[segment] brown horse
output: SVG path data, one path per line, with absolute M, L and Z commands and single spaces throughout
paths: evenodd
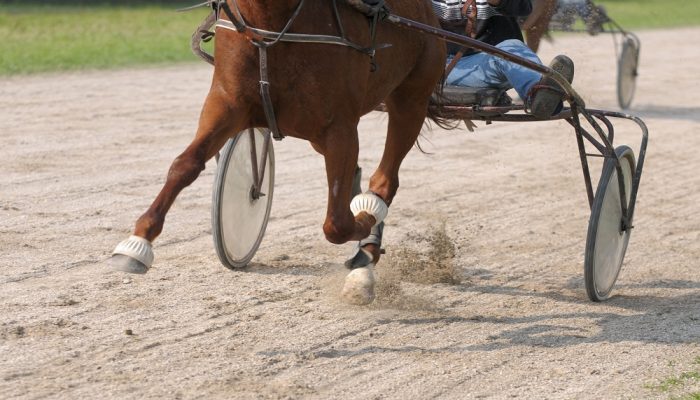
M 542 38 L 548 31 L 548 27 L 557 7 L 557 0 L 533 0 L 533 10 L 521 27 L 525 33 L 527 46 L 537 53 Z
M 561 27 L 557 29 L 569 30 L 573 29 L 573 25 L 579 17 L 585 25 L 585 29 L 589 34 L 594 35 L 606 30 L 604 24 L 612 22 L 607 15 L 604 8 L 596 5 L 590 0 L 581 0 L 577 2 L 572 2 L 559 4 L 558 0 L 533 0 L 533 11 L 527 19 L 522 23 L 521 27 L 525 32 L 527 45 L 535 52 L 538 50 L 541 38 L 548 34 L 549 29 L 552 19 L 555 14 L 561 14 L 564 21 L 556 21 Z
M 446 52 L 444 43 L 436 38 L 379 22 L 376 31 L 376 43 L 386 43 L 392 46 L 376 50 L 376 71 L 371 70 L 369 56 L 353 48 L 315 43 L 277 43 L 268 50 L 270 92 L 280 131 L 286 135 L 307 140 L 325 159 L 328 189 L 327 212 L 323 228 L 326 239 L 336 244 L 360 240 L 368 236 L 372 227 L 382 218 L 374 209 L 390 206 L 399 186 L 399 168 L 405 156 L 415 143 L 426 117 L 430 97 L 443 74 Z M 216 32 L 215 65 L 212 84 L 201 113 L 198 130 L 191 144 L 173 161 L 162 189 L 150 207 L 136 222 L 132 236 L 117 247 L 111 263 L 119 269 L 145 272 L 153 260 L 151 244 L 161 232 L 166 214 L 180 191 L 193 182 L 205 167 L 205 162 L 218 153 L 227 140 L 250 127 L 268 127 L 260 94 L 259 52 L 246 36 L 235 31 L 218 28 Z M 390 118 L 383 156 L 370 181 L 371 195 L 363 195 L 359 211 L 351 212 L 352 183 L 358 158 L 358 123 L 361 117 L 384 102 Z M 279 33 L 294 14 L 300 0 L 227 0 L 231 10 L 236 6 L 249 26 Z M 339 28 L 334 11 L 334 2 L 326 0 L 306 0 L 289 32 L 338 36 Z M 336 6 L 346 37 L 353 42 L 369 46 L 372 40 L 367 17 L 340 1 Z M 374 298 L 371 265 L 349 272 L 344 292 L 347 301 L 366 304 Z M 391 12 L 438 28 L 439 24 L 429 2 L 422 0 L 386 0 Z M 379 258 L 379 248 L 375 245 L 367 245 L 375 264 Z M 220 18 L 229 20 L 223 12 Z M 362 208 L 363 201 L 370 204 Z

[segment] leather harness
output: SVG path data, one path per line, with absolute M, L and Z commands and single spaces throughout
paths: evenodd
M 368 48 L 352 42 L 346 38 L 344 30 L 337 6 L 337 0 L 332 0 L 334 13 L 340 36 L 290 33 L 288 32 L 292 24 L 300 13 L 306 0 L 300 0 L 294 12 L 280 32 L 272 32 L 248 26 L 238 6 L 237 0 L 230 0 L 232 7 L 228 4 L 227 0 L 210 0 L 197 6 L 206 5 L 212 7 L 217 27 L 234 31 L 243 35 L 259 50 L 260 91 L 263 107 L 270 131 L 274 139 L 280 140 L 285 137 L 279 130 L 270 94 L 267 49 L 280 42 L 321 43 L 346 46 L 370 56 L 370 71 L 376 71 L 376 65 L 374 59 L 377 47 L 384 48 L 390 46 L 385 44 L 377 46 L 375 42 L 376 36 L 376 25 L 388 12 L 383 0 L 379 0 L 376 5 L 370 6 L 355 0 L 345 0 L 348 4 L 358 9 L 370 18 L 371 43 Z M 205 29 L 198 31 L 204 41 L 212 38 L 215 34 Z M 220 19 L 222 11 L 229 20 Z M 203 56 L 208 62 L 213 63 L 213 59 Z
M 477 16 L 478 11 L 477 10 L 476 0 L 465 0 L 462 10 L 462 16 L 467 18 L 467 22 L 465 28 L 465 32 L 468 37 L 475 38 L 476 34 Z M 447 77 L 454 68 L 459 60 L 460 60 L 466 51 L 466 47 L 461 47 L 459 51 L 455 55 L 445 70 L 445 77 Z

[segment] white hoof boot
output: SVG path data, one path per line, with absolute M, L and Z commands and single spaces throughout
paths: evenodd
M 142 274 L 146 273 L 153 263 L 154 256 L 151 243 L 144 238 L 132 235 L 127 239 L 118 244 L 113 252 L 110 262 L 111 266 L 115 270 L 132 273 L 138 273 Z
M 362 212 L 366 212 L 375 218 L 375 226 L 382 222 L 386 217 L 388 213 L 388 207 L 382 198 L 372 193 L 365 193 L 354 196 L 350 205 L 351 210 L 355 216 Z
M 357 305 L 365 305 L 371 303 L 375 298 L 374 289 L 375 281 L 373 272 L 372 270 L 373 264 L 367 265 L 369 266 L 354 269 L 346 276 L 344 285 L 341 292 L 341 296 L 346 303 Z

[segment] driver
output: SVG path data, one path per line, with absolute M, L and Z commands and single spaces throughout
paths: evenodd
M 483 88 L 492 87 L 504 89 L 514 88 L 531 114 L 539 118 L 547 119 L 562 109 L 562 93 L 553 79 L 543 77 L 540 73 L 490 54 L 448 43 L 448 75 L 446 81 L 447 85 Z M 433 8 L 439 18 L 444 29 L 461 34 L 466 34 L 480 41 L 539 64 L 543 64 L 535 53 L 525 45 L 521 31 L 516 18 L 526 16 L 532 11 L 531 0 L 431 0 Z M 573 79 L 574 65 L 571 59 L 563 55 L 558 55 L 552 61 L 549 66 L 563 75 L 570 83 Z M 476 24 L 472 28 L 469 15 L 473 15 L 476 8 Z

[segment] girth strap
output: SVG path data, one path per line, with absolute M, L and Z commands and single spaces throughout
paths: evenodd
M 267 48 L 279 42 L 285 35 L 300 12 L 304 4 L 305 0 L 300 0 L 294 12 L 287 22 L 285 26 L 274 39 L 267 39 L 255 30 L 248 27 L 241 13 L 236 0 L 231 0 L 235 10 L 235 14 L 229 6 L 226 0 L 219 0 L 217 7 L 219 12 L 223 10 L 226 15 L 235 28 L 236 31 L 242 34 L 254 44 L 259 49 L 260 91 L 263 108 L 269 128 L 275 140 L 281 140 L 285 137 L 279 130 L 270 93 L 270 84 L 268 76 L 268 65 Z

